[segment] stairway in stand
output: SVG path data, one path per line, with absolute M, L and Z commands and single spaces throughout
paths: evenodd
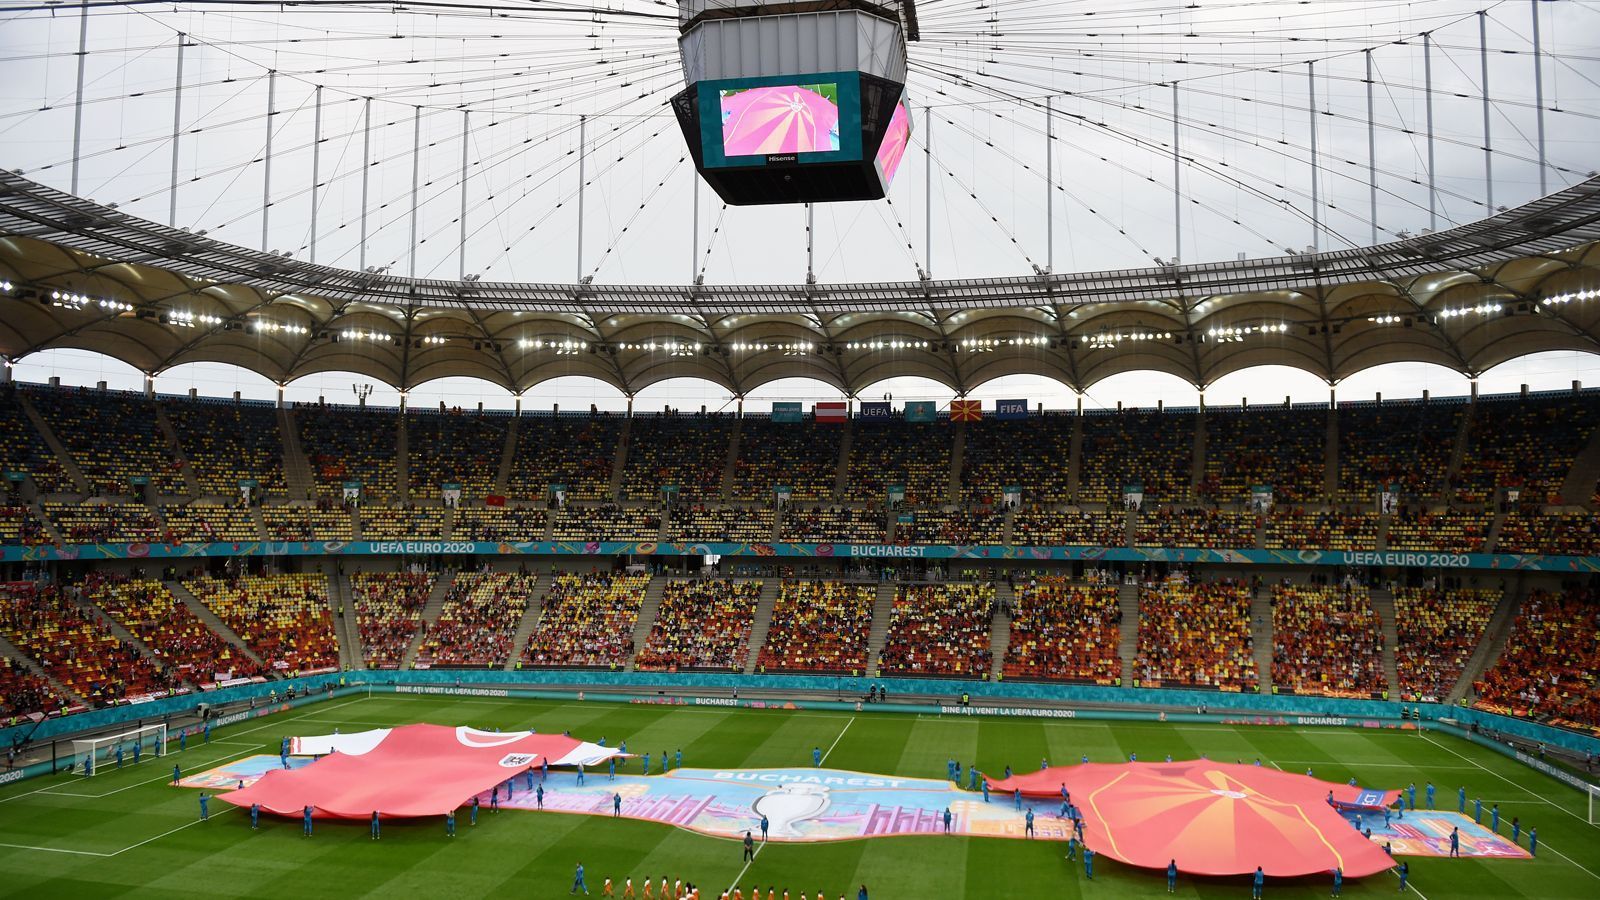
M 533 593 L 528 596 L 527 605 L 513 637 L 510 655 L 503 668 L 507 671 L 514 670 L 522 658 L 532 632 L 539 620 L 543 606 L 543 599 L 551 588 L 552 579 L 547 574 L 536 580 Z
M 1138 644 L 1137 636 L 1139 617 L 1139 589 L 1138 585 L 1122 584 L 1118 590 L 1118 603 L 1122 618 L 1119 627 L 1119 656 L 1122 666 L 1121 672 L 1122 684 L 1127 687 L 1133 685 Z
M 1392 595 L 1387 589 L 1373 589 L 1370 594 L 1373 609 L 1381 617 L 1384 646 L 1380 657 L 1390 699 L 1397 699 L 1402 696 L 1397 664 L 1398 637 L 1395 606 Z
M 233 646 L 235 650 L 239 652 L 258 666 L 265 666 L 264 662 L 231 627 L 226 624 L 206 605 L 179 581 L 168 581 L 163 584 L 172 594 L 181 603 L 213 632 Z
M 402 660 L 401 668 L 405 670 L 411 669 L 420 647 L 429 629 L 437 622 L 448 594 L 454 582 L 454 573 L 446 571 L 438 575 L 421 612 L 421 625 L 414 636 Z
M 1515 620 L 1528 589 L 1525 575 L 1519 574 L 1515 582 L 1505 593 L 1485 629 L 1484 636 L 1464 667 L 1461 675 L 1445 701 L 1451 704 L 1456 704 L 1468 695 L 1474 682 L 1497 663 L 1511 634 Z
M 667 578 L 659 576 L 651 578 L 645 588 L 638 617 L 632 637 L 633 647 L 625 666 L 625 671 L 634 671 L 634 662 L 637 655 L 644 647 L 658 614 Z
M 760 652 L 770 628 L 772 616 L 777 598 L 781 590 L 782 578 L 769 577 L 764 579 L 755 610 L 750 637 L 744 673 L 751 674 L 755 672 Z
M 329 600 L 330 610 L 334 617 L 334 628 L 340 642 L 340 655 L 342 667 L 352 670 L 365 669 L 364 651 L 360 639 L 356 612 L 346 576 L 337 572 L 329 576 Z
M 880 658 L 886 639 L 887 630 L 892 612 L 896 586 L 889 582 L 879 582 L 876 589 L 876 598 L 873 609 L 873 614 L 868 643 L 868 665 L 866 674 L 870 677 L 876 677 Z
M 1272 611 L 1270 601 L 1271 593 L 1269 589 L 1265 589 L 1251 603 L 1251 619 L 1254 656 L 1258 669 L 1260 693 L 1271 694 L 1273 689 L 1272 673 L 1273 639 Z
M 1004 658 L 1009 646 L 1012 617 L 1008 614 L 1007 609 L 1014 609 L 1016 604 L 1015 592 L 1009 581 L 1000 581 L 995 584 L 996 602 L 996 610 L 991 622 L 990 643 L 992 658 L 990 673 L 991 680 L 998 681 L 1004 664 Z

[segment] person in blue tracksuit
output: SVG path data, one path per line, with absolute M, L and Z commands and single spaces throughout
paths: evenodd
M 1030 838 L 1035 837 L 1034 815 L 1033 810 L 1029 809 L 1026 814 L 1025 821 L 1025 837 Z
M 1021 810 L 1022 808 L 1022 795 L 1020 788 L 1014 789 L 1014 805 L 1016 809 Z
M 1537 829 L 1535 827 L 1529 829 L 1530 844 L 1529 849 L 1530 855 L 1535 856 L 1537 855 Z
M 1399 891 L 1404 892 L 1406 888 L 1409 874 L 1409 867 L 1407 862 L 1402 861 L 1399 866 L 1398 870 L 1399 880 Z
M 1453 827 L 1449 839 L 1450 848 L 1449 857 L 1460 857 L 1459 846 L 1459 827 Z
M 525 782 L 527 791 L 531 792 L 535 788 L 532 768 L 525 771 Z
M 1407 794 L 1408 805 L 1415 811 L 1416 806 L 1416 787 L 1413 781 L 1408 785 Z
M 445 817 L 445 824 L 447 837 L 452 837 L 456 836 L 456 819 L 454 810 L 449 810 Z
M 812 756 L 814 765 L 814 767 L 820 767 L 822 763 L 822 752 L 820 751 L 820 747 L 814 747 Z
M 260 808 L 259 803 L 253 803 L 250 810 L 251 829 L 258 829 L 259 825 L 259 818 Z
M 673 769 L 682 769 L 682 751 L 680 747 L 675 752 Z
M 469 808 L 469 824 L 475 826 L 480 806 L 480 801 L 478 797 L 474 796 L 471 801 Z
M 650 769 L 650 755 L 647 751 L 642 757 L 643 769 L 643 774 L 648 776 Z
M 181 779 L 181 774 L 180 767 L 175 763 L 173 770 L 172 784 L 178 785 Z
M 186 749 L 186 745 L 187 731 L 180 730 L 179 738 L 180 748 L 180 752 L 185 751 Z
M 536 808 L 541 810 L 544 808 L 543 803 L 545 793 L 542 784 L 536 788 Z
M 1086 877 L 1089 881 L 1093 879 L 1093 864 L 1095 853 L 1092 849 L 1085 846 L 1083 853 L 1083 858 Z
M 1427 807 L 1431 810 L 1435 808 L 1435 787 L 1431 781 L 1426 784 L 1425 790 Z
M 1465 813 L 1466 797 L 1466 791 L 1463 785 L 1462 787 L 1458 788 L 1458 813 Z
M 115 748 L 115 762 L 116 768 L 121 769 L 123 766 L 124 754 L 122 745 L 119 743 Z
M 1482 803 L 1481 798 L 1474 798 L 1474 818 L 1476 823 L 1481 824 L 1482 818 Z
M 990 802 L 989 797 L 990 793 L 987 780 L 985 779 L 981 784 L 984 802 L 986 803 Z
M 759 824 L 762 836 L 763 843 L 767 842 L 770 823 L 768 817 L 763 814 Z
M 616 761 L 614 756 L 608 762 L 608 776 L 610 781 L 614 781 L 616 773 Z
M 1252 896 L 1253 900 L 1259 900 L 1263 896 L 1264 882 L 1264 871 L 1259 865 L 1253 876 L 1253 887 Z
M 569 894 L 574 894 L 581 888 L 586 896 L 589 892 L 585 882 L 584 869 L 580 861 L 576 867 L 572 888 L 569 890 Z
M 209 743 L 212 729 L 212 723 L 208 721 L 204 724 L 203 731 L 203 739 L 205 743 Z
M 944 832 L 948 834 L 951 832 L 952 819 L 952 813 L 949 807 L 944 810 L 943 817 Z
M 1171 859 L 1167 868 L 1168 893 L 1175 893 L 1178 870 L 1175 863 L 1175 859 Z
M 133 759 L 134 764 L 137 765 L 140 761 L 142 753 L 142 738 L 134 742 L 132 747 Z
M 208 806 L 209 798 L 203 791 L 199 796 L 200 819 L 204 820 L 208 819 Z
M 977 789 L 980 772 L 976 769 L 975 764 L 968 767 L 969 779 L 969 790 L 973 790 Z
M 585 769 L 582 763 L 579 763 L 577 767 L 576 782 L 580 786 L 585 784 Z
M 620 814 L 622 801 L 619 793 L 614 793 L 613 800 L 613 817 L 620 817 Z
M 1069 837 L 1068 846 L 1068 850 L 1065 858 L 1070 861 L 1076 858 L 1078 842 L 1075 838 Z
M 313 832 L 313 808 L 309 805 L 303 808 L 303 836 L 312 836 Z
M 1498 834 L 1498 827 L 1500 816 L 1498 804 L 1493 804 L 1491 811 L 1491 830 Z
M 1337 897 L 1342 895 L 1342 884 L 1343 878 L 1342 871 L 1342 867 L 1336 867 L 1333 873 L 1333 881 L 1332 896 Z
M 371 839 L 376 840 L 380 840 L 381 829 L 379 812 L 374 810 L 371 817 L 371 823 L 370 827 L 371 835 Z

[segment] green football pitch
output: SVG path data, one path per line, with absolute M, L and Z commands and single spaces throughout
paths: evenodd
M 298 821 L 272 819 L 253 832 L 244 812 L 217 801 L 207 822 L 198 821 L 197 792 L 168 785 L 174 759 L 190 774 L 245 755 L 276 752 L 281 737 L 425 722 L 493 729 L 571 730 L 578 738 L 626 739 L 634 750 L 682 748 L 686 767 L 808 767 L 814 746 L 827 751 L 827 767 L 939 779 L 950 756 L 989 771 L 1030 768 L 1041 758 L 1062 762 L 1164 758 L 1260 759 L 1292 772 L 1311 767 L 1319 778 L 1395 788 L 1434 781 L 1441 807 L 1453 808 L 1458 787 L 1501 807 L 1503 832 L 1514 815 L 1540 830 L 1538 857 L 1531 860 L 1411 858 L 1411 883 L 1419 897 L 1588 898 L 1600 897 L 1600 829 L 1588 824 L 1584 795 L 1492 751 L 1450 736 L 1406 731 L 1043 720 L 448 698 L 381 696 L 339 699 L 217 730 L 209 744 L 192 740 L 186 751 L 89 778 L 59 775 L 0 788 L 0 894 L 33 897 L 163 897 L 203 895 L 271 898 L 383 896 L 408 898 L 565 897 L 575 862 L 584 863 L 594 896 L 605 877 L 694 881 L 711 900 L 734 883 L 849 898 L 866 882 L 874 899 L 1121 897 L 1166 893 L 1164 873 L 1131 868 L 1101 856 L 1091 883 L 1058 843 L 963 837 L 902 837 L 765 847 L 747 869 L 738 843 L 643 821 L 507 810 L 469 827 L 462 815 L 457 839 L 446 841 L 441 822 L 386 823 L 381 842 L 370 842 L 366 822 L 319 823 L 314 838 L 303 838 Z M 1248 897 L 1248 878 L 1179 878 L 1178 895 Z M 1268 897 L 1326 896 L 1330 878 L 1268 881 Z M 1348 897 L 1395 894 L 1398 879 L 1387 873 L 1345 884 Z

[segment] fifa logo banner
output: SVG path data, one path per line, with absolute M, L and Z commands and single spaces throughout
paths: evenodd
M 1025 399 L 1010 399 L 1008 400 L 997 400 L 995 404 L 994 417 L 1001 420 L 1022 419 L 1029 417 L 1029 402 Z

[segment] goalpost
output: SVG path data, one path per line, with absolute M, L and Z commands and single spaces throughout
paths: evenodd
M 72 771 L 77 774 L 92 778 L 105 765 L 116 766 L 117 750 L 121 748 L 123 764 L 130 764 L 136 759 L 147 755 L 160 757 L 166 755 L 167 739 L 167 726 L 163 724 L 152 724 L 122 733 L 87 739 L 76 739 L 72 741 L 73 748 Z

